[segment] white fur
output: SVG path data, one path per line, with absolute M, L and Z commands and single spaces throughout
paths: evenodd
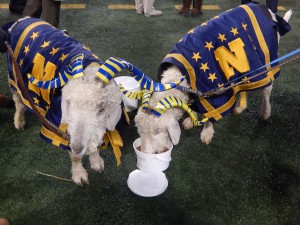
M 87 153 L 89 156 L 91 167 L 95 171 L 100 172 L 104 170 L 104 161 L 99 155 L 97 148 L 102 144 L 104 135 L 107 130 L 113 130 L 120 118 L 121 114 L 121 106 L 122 96 L 116 84 L 112 80 L 108 85 L 104 86 L 100 80 L 95 75 L 95 74 L 99 67 L 89 67 L 84 70 L 84 76 L 70 81 L 62 88 L 62 122 L 68 124 L 68 129 L 67 131 L 70 136 L 70 146 L 72 151 L 70 153 L 72 164 L 72 179 L 76 184 L 81 185 L 84 183 L 88 184 L 89 182 L 87 173 L 81 163 L 82 156 Z M 21 130 L 24 129 L 25 123 L 25 107 L 19 95 L 15 92 L 13 92 L 13 97 L 16 107 L 16 111 L 14 119 L 14 123 L 16 128 Z
M 159 117 L 153 115 L 148 112 L 146 112 L 140 108 L 136 117 L 135 116 L 135 121 L 141 140 L 141 151 L 148 153 L 155 153 L 162 152 L 168 141 L 171 140 L 174 145 L 178 144 L 180 138 L 181 132 L 178 121 L 183 115 L 182 109 L 176 108 L 169 109 Z M 170 96 L 175 96 L 181 99 L 186 103 L 188 99 L 187 95 L 175 89 L 172 89 L 167 91 L 158 93 L 154 93 L 150 100 L 150 109 L 162 98 Z M 266 120 L 271 116 L 270 94 L 271 96 L 272 85 L 262 89 L 262 92 L 263 103 L 261 117 L 262 119 Z M 214 130 L 213 125 L 210 121 L 206 122 L 200 135 L 201 142 L 205 144 L 210 144 L 214 135 Z M 177 81 L 182 76 L 177 67 L 173 66 L 163 72 L 162 83 Z M 184 129 L 191 129 L 193 125 L 191 120 L 188 116 L 183 122 Z M 245 108 L 241 107 L 239 101 L 234 110 L 234 114 L 240 114 Z M 290 9 L 283 18 L 287 21 L 290 19 L 292 12 Z M 189 87 L 188 83 L 184 79 L 183 86 Z M 273 19 L 276 21 L 276 17 L 271 13 Z

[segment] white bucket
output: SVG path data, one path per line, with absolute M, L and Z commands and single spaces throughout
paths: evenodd
M 119 85 L 120 83 L 126 90 L 131 91 L 139 91 L 140 89 L 140 85 L 133 77 L 125 76 L 122 76 L 114 78 L 115 82 Z M 138 100 L 133 100 L 123 95 L 123 100 L 125 107 L 126 111 L 129 112 L 136 110 L 138 107 Z
M 173 146 L 172 142 L 169 142 L 167 147 L 169 150 L 165 152 L 157 154 L 148 154 L 140 151 L 136 148 L 141 146 L 141 142 L 140 138 L 139 138 L 134 141 L 133 146 L 136 154 L 137 162 L 137 166 L 141 171 L 150 173 L 161 172 L 167 169 L 169 166 L 171 159 L 171 152 L 173 148 Z

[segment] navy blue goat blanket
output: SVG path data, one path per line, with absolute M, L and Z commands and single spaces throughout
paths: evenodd
M 102 61 L 87 48 L 82 44 L 76 40 L 42 20 L 33 18 L 20 20 L 12 28 L 8 35 L 8 42 L 11 46 L 18 64 L 26 87 L 30 96 L 39 112 L 60 129 L 65 130 L 64 126 L 60 124 L 61 116 L 61 88 L 56 88 L 52 90 L 48 89 L 40 89 L 28 81 L 27 74 L 29 73 L 35 78 L 42 81 L 51 80 L 59 76 L 60 73 L 63 73 L 73 57 L 77 55 L 84 54 L 83 67 L 84 68 L 94 63 L 101 65 Z M 17 81 L 16 76 L 10 56 L 7 54 L 9 77 L 9 83 L 12 89 L 16 90 L 20 95 L 27 108 L 32 111 L 31 107 Z M 68 150 L 68 142 L 52 133 L 46 126 L 42 126 L 40 137 L 48 142 Z
M 278 28 L 284 29 L 284 33 L 290 30 L 290 26 L 286 22 L 280 27 L 280 24 L 273 21 L 266 7 L 262 5 L 250 4 L 243 5 L 227 11 L 204 23 L 190 30 L 175 46 L 162 62 L 160 69 L 161 71 L 172 64 L 177 66 L 181 72 L 187 79 L 192 89 L 197 90 L 204 93 L 228 84 L 232 85 L 237 81 L 241 81 L 240 77 L 265 65 L 278 58 L 277 52 L 278 48 L 277 33 Z M 236 100 L 235 95 L 241 91 L 247 91 L 265 87 L 271 84 L 279 75 L 279 67 L 252 79 L 243 84 L 234 87 L 221 95 L 217 95 L 204 99 L 199 99 L 192 108 L 202 114 L 213 122 L 220 119 L 233 110 Z M 266 70 L 272 67 L 267 65 Z

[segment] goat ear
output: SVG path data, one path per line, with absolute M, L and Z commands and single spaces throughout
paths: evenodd
M 66 121 L 68 117 L 68 103 L 66 99 L 64 98 L 62 98 L 61 103 L 61 110 L 62 114 L 61 119 L 61 123 L 66 123 Z
M 173 142 L 174 145 L 177 145 L 178 144 L 180 139 L 181 131 L 178 121 L 174 119 L 172 119 L 168 125 L 167 128 L 168 132 L 172 142 Z
M 110 111 L 107 113 L 109 113 L 106 121 L 106 126 L 107 130 L 111 131 L 115 129 L 115 127 L 117 124 L 121 116 L 122 111 L 120 106 L 116 106 L 118 107 L 112 107 Z

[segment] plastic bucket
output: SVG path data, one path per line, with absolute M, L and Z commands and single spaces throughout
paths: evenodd
M 169 166 L 171 159 L 171 154 L 173 147 L 173 146 L 172 142 L 169 142 L 167 147 L 169 150 L 165 152 L 157 154 L 149 154 L 139 151 L 137 148 L 141 146 L 141 142 L 140 138 L 139 138 L 134 141 L 133 145 L 136 155 L 137 162 L 136 164 L 137 166 L 141 171 L 150 173 L 161 172 L 167 169 Z
M 133 77 L 125 76 L 115 77 L 114 79 L 117 84 L 121 84 L 126 90 L 131 91 L 139 91 L 140 89 L 140 85 Z M 138 100 L 133 100 L 123 95 L 123 100 L 125 107 L 126 111 L 129 112 L 136 110 L 138 107 Z

